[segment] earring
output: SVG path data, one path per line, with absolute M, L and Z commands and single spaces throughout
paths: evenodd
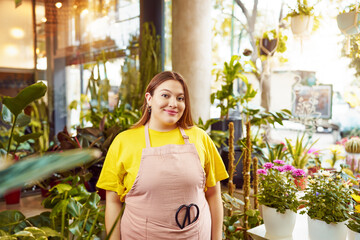
M 151 106 L 148 106 L 148 112 L 151 113 Z

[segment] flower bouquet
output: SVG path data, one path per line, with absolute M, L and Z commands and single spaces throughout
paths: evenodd
M 301 198 L 304 202 L 306 209 L 301 212 L 301 214 L 307 213 L 308 217 L 308 223 L 310 239 L 328 239 L 326 240 L 335 239 L 333 240 L 345 239 L 346 235 L 346 227 L 344 222 L 349 218 L 350 204 L 351 199 L 349 194 L 353 191 L 349 188 L 349 184 L 341 177 L 340 173 L 331 173 L 328 171 L 321 171 L 312 177 L 308 176 L 308 186 L 305 195 Z M 329 236 L 325 236 L 328 232 Z
M 298 191 L 294 181 L 294 175 L 298 175 L 302 170 L 296 169 L 290 165 L 285 165 L 285 162 L 281 160 L 274 160 L 274 163 L 268 162 L 263 165 L 263 169 L 259 169 L 257 172 L 259 175 L 259 194 L 257 195 L 259 203 L 263 205 L 262 210 L 265 227 L 268 236 L 281 238 L 291 236 L 295 223 L 297 210 L 300 204 L 297 198 L 296 194 Z

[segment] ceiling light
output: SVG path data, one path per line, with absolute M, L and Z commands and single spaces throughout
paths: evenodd
M 19 51 L 17 47 L 13 45 L 8 45 L 6 46 L 5 47 L 5 53 L 9 56 L 14 56 L 18 55 Z
M 11 28 L 10 33 L 10 35 L 16 39 L 22 39 L 25 35 L 25 33 L 23 29 L 15 27 L 16 28 Z
M 57 2 L 56 4 L 55 2 L 55 6 L 58 8 L 61 8 L 62 7 L 62 3 L 61 2 Z

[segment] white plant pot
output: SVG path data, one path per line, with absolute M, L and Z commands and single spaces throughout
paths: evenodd
M 353 230 L 348 229 L 348 240 L 360 240 L 360 233 L 352 231 Z
M 338 15 L 337 18 L 337 23 L 340 30 L 345 34 L 350 34 L 348 35 L 356 34 L 360 33 L 360 27 L 358 22 L 359 22 L 360 17 L 360 13 L 359 13 L 355 11 L 351 11 L 353 12 L 343 13 Z
M 295 225 L 296 217 L 296 213 L 290 210 L 285 210 L 287 211 L 283 214 L 278 212 L 277 213 L 275 208 L 273 208 L 262 205 L 262 213 L 266 231 L 266 236 L 272 239 L 273 238 L 282 238 L 291 237 Z
M 308 225 L 309 239 L 312 240 L 346 240 L 347 232 L 347 228 L 345 224 L 345 220 L 344 222 L 327 224 L 326 222 L 320 220 L 312 219 L 308 216 Z
M 311 33 L 313 26 L 314 19 L 313 16 L 305 15 L 299 15 L 297 16 L 291 17 L 291 29 L 293 34 L 299 36 L 309 35 Z

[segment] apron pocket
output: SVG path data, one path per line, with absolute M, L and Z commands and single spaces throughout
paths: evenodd
M 146 235 L 148 240 L 166 239 L 187 240 L 199 240 L 199 219 L 198 219 L 193 223 L 189 225 L 182 229 L 180 229 L 177 225 L 176 227 L 169 225 L 165 223 L 162 223 L 152 219 L 147 219 L 146 224 Z

